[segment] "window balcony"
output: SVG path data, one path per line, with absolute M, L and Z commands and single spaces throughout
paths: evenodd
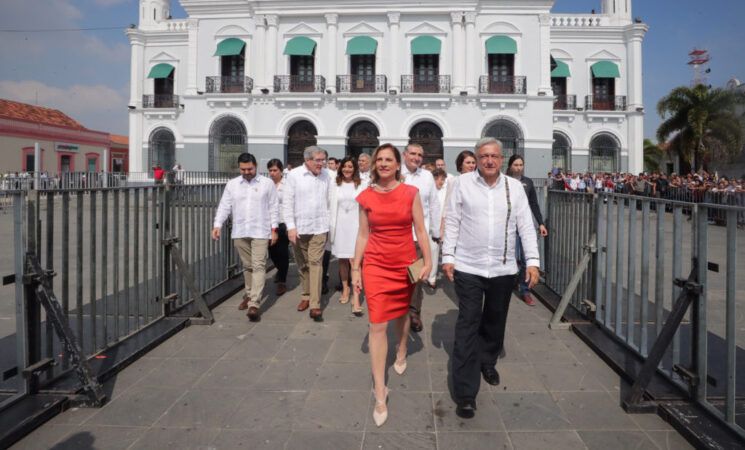
M 408 75 L 401 75 L 401 93 L 449 93 L 451 89 L 451 76 L 449 75 L 428 76 Z
M 554 101 L 553 110 L 576 110 L 576 95 L 554 95 Z
M 208 76 L 206 79 L 206 93 L 250 93 L 253 89 L 253 78 L 242 76 Z
M 326 81 L 324 77 L 319 75 L 312 76 L 308 75 L 274 75 L 274 92 L 283 93 L 291 92 L 306 93 L 324 93 L 326 86 Z
M 518 94 L 522 95 L 526 94 L 526 76 L 494 76 L 484 75 L 480 77 L 479 84 L 479 94 Z
M 158 94 L 156 95 L 143 95 L 143 108 L 179 108 L 179 96 L 171 94 Z
M 626 96 L 606 96 L 586 95 L 585 108 L 588 111 L 626 111 L 627 107 Z
M 387 93 L 387 77 L 384 75 L 338 75 L 336 78 L 336 89 L 337 93 Z

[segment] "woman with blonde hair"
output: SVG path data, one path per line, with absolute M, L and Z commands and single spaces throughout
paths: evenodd
M 354 259 L 352 263 L 352 280 L 355 291 L 361 292 L 364 283 L 370 324 L 369 337 L 370 354 L 374 383 L 375 405 L 372 419 L 379 428 L 387 419 L 388 414 L 386 402 L 389 391 L 385 384 L 385 376 L 387 349 L 387 322 L 393 320 L 398 335 L 397 353 L 393 368 L 400 376 L 407 370 L 406 347 L 410 324 L 408 311 L 415 284 L 410 280 L 408 267 L 417 261 L 417 254 L 411 230 L 413 224 L 417 239 L 426 243 L 428 238 L 425 226 L 422 205 L 417 188 L 403 183 L 401 173 L 401 155 L 397 148 L 390 144 L 383 144 L 373 152 L 369 187 L 356 198 L 359 205 L 359 226 Z M 426 281 L 431 269 L 430 246 L 422 246 L 423 263 L 415 275 L 415 282 Z

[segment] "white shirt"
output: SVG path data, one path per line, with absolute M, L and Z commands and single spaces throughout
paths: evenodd
M 370 171 L 366 171 L 368 172 L 360 172 L 360 178 L 364 183 L 369 185 L 370 183 Z
M 415 172 L 410 172 L 404 164 L 401 169 L 401 173 L 404 177 L 404 183 L 418 188 L 423 210 L 423 215 L 427 232 L 432 235 L 435 239 L 439 238 L 441 218 L 441 210 L 434 179 L 430 172 L 421 168 L 417 168 Z M 414 233 L 414 238 L 416 241 L 416 236 Z
M 288 230 L 296 229 L 299 235 L 317 235 L 329 232 L 328 203 L 328 189 L 330 178 L 327 169 L 322 169 L 320 174 L 316 176 L 304 165 L 291 170 L 286 178 L 286 184 L 283 194 L 283 205 L 284 219 Z
M 277 192 L 273 182 L 269 178 L 257 174 L 249 183 L 241 176 L 232 179 L 227 183 L 218 207 L 214 222 L 214 228 L 221 228 L 228 215 L 232 215 L 233 222 L 232 235 L 233 239 L 243 238 L 270 239 L 272 228 L 277 228 L 279 221 L 279 206 Z
M 539 267 L 540 264 L 536 233 L 528 200 L 521 182 L 513 178 L 500 174 L 494 186 L 488 186 L 477 170 L 460 176 L 455 182 L 450 197 L 450 202 L 446 216 L 444 241 L 442 246 L 443 264 L 454 263 L 456 270 L 475 275 L 489 278 L 517 274 L 518 268 L 515 258 L 516 234 L 520 235 L 527 266 Z M 509 195 L 511 206 L 511 212 L 507 202 L 506 183 L 509 183 Z M 506 220 L 509 214 L 508 227 Z
M 580 183 L 579 179 L 575 178 L 571 178 L 569 182 L 569 186 L 572 191 L 576 191 L 579 187 Z
M 286 179 L 283 177 L 281 180 L 279 185 L 274 184 L 273 180 L 270 179 L 275 186 L 277 191 L 279 208 L 279 223 L 284 223 L 283 197 L 283 194 L 286 183 Z

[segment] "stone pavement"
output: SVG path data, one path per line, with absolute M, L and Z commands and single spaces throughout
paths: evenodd
M 216 323 L 211 326 L 190 326 L 105 383 L 110 401 L 101 409 L 72 409 L 58 416 L 13 446 L 19 449 L 232 449 L 236 448 L 309 449 L 582 449 L 679 449 L 691 447 L 669 425 L 654 415 L 626 415 L 619 406 L 620 378 L 570 331 L 550 331 L 547 326 L 551 313 L 541 305 L 532 308 L 513 297 L 507 330 L 506 357 L 497 364 L 503 382 L 494 388 L 483 383 L 475 419 L 458 419 L 448 384 L 448 366 L 457 311 L 454 292 L 448 283 L 424 299 L 424 332 L 409 337 L 409 370 L 400 377 L 391 368 L 394 352 L 389 352 L 389 422 L 377 429 L 372 420 L 373 404 L 367 334 L 367 317 L 357 318 L 350 314 L 350 305 L 340 305 L 338 292 L 327 297 L 323 323 L 314 323 L 305 312 L 296 312 L 299 290 L 296 277 L 289 279 L 291 291 L 277 299 L 270 278 L 266 291 L 273 293 L 263 307 L 262 322 L 253 324 L 237 308 L 241 293 L 215 308 Z

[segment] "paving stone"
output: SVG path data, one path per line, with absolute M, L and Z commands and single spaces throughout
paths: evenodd
M 308 396 L 294 429 L 306 431 L 363 431 L 365 424 L 367 407 L 370 402 L 371 392 L 347 391 L 313 391 Z
M 319 375 L 313 389 L 320 390 L 336 390 L 340 391 L 347 390 L 370 392 L 372 388 L 372 375 L 369 361 L 364 363 L 326 363 L 321 366 L 319 370 Z
M 532 392 L 516 393 L 501 393 L 497 392 L 493 395 L 499 408 L 505 427 L 509 431 L 515 431 L 519 430 L 530 431 L 563 430 L 573 429 L 563 412 L 548 393 L 536 393 Z
M 295 390 L 308 391 L 314 386 L 319 376 L 320 362 L 272 361 L 254 385 L 254 389 L 259 390 L 272 390 L 276 391 Z
M 409 392 L 401 391 L 391 391 L 388 398 L 388 421 L 378 430 L 386 431 L 427 432 L 435 432 L 434 423 L 432 397 L 430 393 Z M 376 430 L 377 428 L 372 420 L 372 412 L 374 404 L 374 396 L 368 406 L 367 415 L 367 421 L 366 430 Z
M 171 427 L 204 427 L 217 428 L 222 427 L 227 420 L 238 407 L 241 397 L 236 395 L 234 391 L 220 390 L 196 390 L 188 392 L 177 400 L 160 418 L 154 426 Z
M 200 336 L 207 338 L 220 337 L 225 337 L 230 336 L 241 340 L 240 336 L 244 336 L 252 330 L 255 324 L 251 322 L 243 315 L 241 321 L 217 321 L 211 325 L 196 325 L 189 327 L 196 330 Z
M 288 339 L 275 355 L 275 359 L 279 360 L 300 361 L 315 361 L 322 362 L 324 361 L 333 341 L 330 339 L 320 339 L 316 338 L 310 339 Z
M 507 433 L 501 432 L 440 432 L 438 435 L 438 448 L 443 449 L 461 450 L 482 449 L 512 449 Z
M 200 335 L 195 335 L 184 340 L 184 346 L 171 357 L 176 358 L 190 358 L 217 359 L 221 357 L 233 346 L 240 342 L 239 338 L 232 337 L 207 337 Z
M 529 432 L 517 431 L 508 432 L 510 439 L 515 450 L 542 450 L 546 449 L 557 450 L 574 450 L 586 448 L 584 443 L 576 431 L 565 431 L 555 430 L 546 432 L 534 431 Z
M 225 422 L 225 428 L 259 430 L 291 430 L 294 424 L 299 417 L 308 394 L 304 392 L 272 392 L 252 391 L 242 395 L 238 408 L 234 412 Z
M 329 449 L 356 449 L 361 447 L 363 436 L 363 432 L 320 432 L 298 431 L 293 432 L 286 446 L 286 450 Z
M 339 338 L 334 341 L 326 358 L 326 362 L 346 362 L 359 363 L 365 361 L 369 362 L 369 349 L 367 345 L 367 340 L 361 341 L 354 339 L 343 339 Z
M 68 409 L 62 413 L 57 415 L 47 422 L 47 424 L 54 425 L 81 425 L 100 410 L 96 408 L 83 408 L 74 407 Z
M 426 363 L 407 361 L 407 368 L 403 375 L 398 375 L 394 369 L 393 364 L 390 364 L 387 369 L 387 384 L 392 391 L 431 392 L 430 378 L 429 371 L 429 367 Z
M 683 450 L 691 449 L 695 448 L 676 431 L 651 431 L 647 431 L 646 433 L 655 444 L 662 450 Z
M 539 363 L 533 364 L 536 374 L 549 390 L 553 392 L 568 391 L 591 391 L 606 392 L 603 386 L 580 362 L 571 362 L 569 363 Z
M 229 390 L 242 389 L 248 389 L 252 388 L 268 366 L 267 362 L 263 360 L 243 360 L 221 359 L 216 362 L 199 380 L 195 386 L 196 390 L 207 389 L 225 389 Z
M 429 364 L 430 378 L 432 386 L 432 393 L 446 392 L 451 392 L 452 379 L 450 374 L 449 363 L 440 363 L 436 362 Z
M 576 430 L 638 430 L 639 428 L 610 396 L 607 392 L 561 392 L 556 394 L 557 403 L 565 413 Z
M 255 330 L 244 336 L 240 343 L 233 346 L 223 355 L 222 359 L 232 359 L 241 361 L 252 360 L 261 360 L 265 361 L 274 357 L 287 339 L 284 337 L 275 337 L 277 336 L 266 337 L 254 334 Z
M 337 337 L 342 327 L 340 322 L 326 322 L 318 323 L 314 322 L 300 321 L 293 329 L 288 339 L 334 340 Z
M 150 426 L 179 398 L 186 390 L 161 387 L 145 387 L 135 386 L 116 399 L 104 405 L 100 411 L 89 419 L 85 424 L 121 426 Z
M 131 450 L 174 449 L 203 450 L 209 448 L 209 444 L 216 438 L 220 430 L 215 428 L 178 428 L 152 427 L 137 440 L 130 448 Z
M 16 450 L 29 450 L 48 449 L 53 447 L 56 443 L 64 441 L 64 439 L 76 430 L 76 427 L 72 425 L 59 425 L 47 424 L 38 428 L 12 446 L 11 449 Z
M 285 445 L 289 438 L 292 432 L 288 431 L 237 430 L 221 430 L 215 440 L 210 443 L 209 448 L 216 450 L 249 449 L 280 450 L 285 449 Z
M 146 386 L 159 387 L 166 386 L 170 388 L 190 388 L 205 373 L 214 365 L 216 361 L 211 359 L 198 359 L 174 358 L 164 360 L 136 385 L 139 386 Z
M 500 360 L 496 366 L 496 368 L 500 376 L 500 384 L 496 386 L 490 385 L 482 380 L 481 389 L 497 392 L 545 392 L 546 388 L 544 384 L 539 378 L 533 365 L 527 363 L 511 362 L 506 359 Z
M 78 428 L 54 446 L 54 450 L 106 449 L 107 450 L 123 450 L 127 448 L 147 431 L 147 428 L 111 426 L 93 426 L 85 425 Z
M 582 430 L 577 431 L 589 450 L 626 450 L 630 449 L 641 450 L 651 450 L 658 448 L 643 431 L 596 430 Z
M 477 399 L 477 408 L 475 416 L 470 419 L 462 419 L 455 414 L 456 404 L 451 398 L 449 393 L 443 393 L 434 395 L 434 415 L 438 432 L 445 431 L 504 431 L 504 425 L 502 421 L 501 415 L 496 403 L 492 397 L 487 395 L 481 396 Z
M 379 431 L 369 431 L 364 433 L 364 441 L 362 447 L 363 450 L 385 450 L 389 449 L 394 450 L 400 449 L 415 450 L 429 450 L 437 448 L 435 433 L 377 432 Z

